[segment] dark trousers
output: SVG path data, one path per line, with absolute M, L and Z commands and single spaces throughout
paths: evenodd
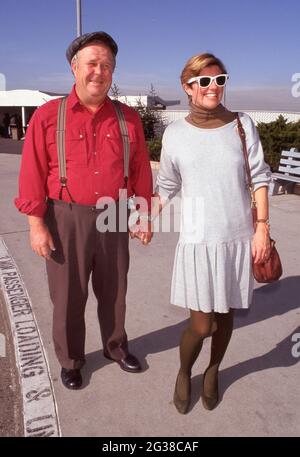
M 98 316 L 101 332 L 103 347 L 111 358 L 119 360 L 128 354 L 128 343 L 125 328 L 125 318 L 127 282 L 127 276 L 129 265 L 128 232 L 99 232 L 96 227 L 96 221 L 100 211 L 93 207 L 50 200 L 45 220 L 52 236 L 56 249 L 46 262 L 50 295 L 54 306 L 53 319 L 53 337 L 56 355 L 62 367 L 69 369 L 80 368 L 84 364 L 85 356 L 85 323 L 84 316 L 86 303 L 88 296 L 88 284 L 91 275 L 93 288 L 98 304 Z

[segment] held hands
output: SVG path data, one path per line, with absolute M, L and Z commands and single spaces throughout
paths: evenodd
M 158 193 L 154 193 L 151 200 L 151 217 L 149 221 L 148 214 L 142 214 L 141 216 L 137 210 L 132 213 L 130 217 L 129 224 L 129 231 L 131 239 L 138 238 L 141 240 L 142 244 L 146 245 L 150 243 L 153 236 L 153 220 L 159 215 L 162 210 L 164 205 L 166 204 L 168 200 L 163 201 Z
M 257 224 L 256 230 L 252 240 L 252 254 L 254 263 L 257 264 L 263 263 L 266 259 L 267 260 L 270 254 L 270 240 L 269 231 L 268 227 L 264 224 Z
M 140 220 L 142 219 L 138 218 L 135 224 L 130 227 L 130 231 L 129 231 L 131 239 L 138 238 L 141 242 L 144 246 L 150 243 L 153 236 L 153 232 L 152 223 L 151 221 Z

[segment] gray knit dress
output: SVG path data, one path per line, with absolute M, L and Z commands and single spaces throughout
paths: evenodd
M 186 308 L 208 312 L 228 313 L 229 308 L 248 308 L 251 302 L 253 289 L 251 242 L 253 231 L 249 192 L 247 185 L 241 139 L 238 133 L 236 120 L 219 128 L 209 129 L 198 128 L 182 119 L 169 125 L 164 133 L 160 169 L 157 179 L 157 191 L 164 200 L 171 199 L 181 189 L 181 224 L 180 235 L 175 254 L 171 291 L 171 303 Z M 255 191 L 262 186 L 268 186 L 270 178 L 270 169 L 264 161 L 263 151 L 255 125 L 249 116 L 239 112 L 241 121 L 245 130 L 250 169 Z

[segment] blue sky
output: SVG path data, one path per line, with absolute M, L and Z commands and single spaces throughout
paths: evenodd
M 192 55 L 207 51 L 212 52 L 224 61 L 230 75 L 227 91 L 227 105 L 233 109 L 255 109 L 300 111 L 300 98 L 292 97 L 292 75 L 300 72 L 300 0 L 215 0 L 211 1 L 157 0 L 82 0 L 82 17 L 83 33 L 99 30 L 104 30 L 111 34 L 120 46 L 114 80 L 123 95 L 148 93 L 152 82 L 158 95 L 166 99 L 181 99 L 181 110 L 186 107 L 186 99 L 180 85 L 179 76 L 186 61 Z M 73 81 L 64 51 L 76 35 L 76 0 L 11 0 L 7 2 L 0 0 L 0 72 L 6 76 L 6 89 L 36 89 L 57 92 L 68 92 Z

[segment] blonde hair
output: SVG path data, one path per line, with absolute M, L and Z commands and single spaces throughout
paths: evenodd
M 200 72 L 205 68 L 209 66 L 216 65 L 220 67 L 222 73 L 228 73 L 222 61 L 216 57 L 212 54 L 208 53 L 202 53 L 204 54 L 199 54 L 192 57 L 187 61 L 182 71 L 180 79 L 182 85 L 186 84 L 189 79 L 193 77 L 199 76 Z

